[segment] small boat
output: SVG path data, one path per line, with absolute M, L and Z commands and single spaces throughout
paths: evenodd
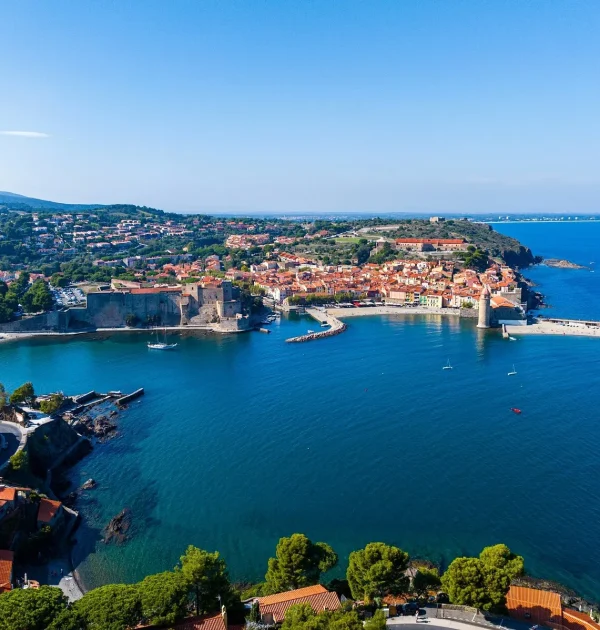
M 177 343 L 171 344 L 166 343 L 166 327 L 164 333 L 164 342 L 159 341 L 157 332 L 157 338 L 156 342 L 148 342 L 147 345 L 149 349 L 158 350 L 172 350 L 177 347 Z
M 513 367 L 512 371 L 508 372 L 509 377 L 510 376 L 518 374 L 517 373 L 516 368 L 515 370 L 515 366 L 513 363 Z
M 508 337 L 510 341 L 514 341 L 518 340 L 514 337 L 510 336 Z
M 513 408 L 515 407 L 511 408 L 511 411 L 516 414 L 520 414 L 523 412 L 518 408 Z
M 448 361 L 446 365 L 441 369 L 446 370 L 451 370 L 454 368 L 451 366 L 450 359 L 448 359 Z
M 328 323 L 324 322 L 321 325 L 321 327 L 329 327 L 330 325 Z
M 314 334 L 315 331 L 309 329 L 307 332 L 307 334 Z

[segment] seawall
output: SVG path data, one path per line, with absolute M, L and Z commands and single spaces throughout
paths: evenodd
M 286 342 L 291 343 L 300 343 L 333 336 L 340 334 L 346 330 L 347 326 L 333 315 L 326 311 L 322 310 L 307 308 L 306 313 L 320 324 L 327 323 L 331 327 L 326 330 L 286 339 Z

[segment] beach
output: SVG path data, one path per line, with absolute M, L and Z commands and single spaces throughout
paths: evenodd
M 341 308 L 330 308 L 326 309 L 327 314 L 337 318 L 342 318 L 363 316 L 386 315 L 442 315 L 454 317 L 460 317 L 460 309 L 442 308 L 411 307 L 393 306 L 376 306 L 377 307 Z

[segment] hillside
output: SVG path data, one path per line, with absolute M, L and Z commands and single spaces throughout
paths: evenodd
M 388 238 L 463 238 L 469 243 L 487 252 L 491 257 L 502 259 L 509 265 L 513 267 L 526 267 L 535 263 L 535 258 L 531 250 L 515 239 L 495 231 L 491 225 L 467 220 L 448 220 L 437 223 L 432 223 L 426 219 L 407 219 L 395 225 L 390 225 L 382 227 L 364 228 L 360 231 Z
M 68 204 L 33 198 L 5 191 L 0 191 L 0 205 L 5 206 L 11 209 L 28 210 L 34 210 L 43 209 L 56 210 L 75 211 L 87 209 L 95 209 L 103 207 L 101 204 Z
M 25 212 L 51 212 L 62 211 L 69 212 L 100 211 L 115 215 L 130 216 L 134 215 L 153 216 L 166 214 L 161 210 L 147 207 L 128 204 L 115 204 L 111 205 L 93 204 L 71 204 L 56 202 L 23 196 L 18 194 L 8 192 L 0 191 L 0 209 L 11 210 Z

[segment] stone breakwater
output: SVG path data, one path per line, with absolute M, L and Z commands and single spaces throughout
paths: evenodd
M 320 324 L 325 323 L 331 327 L 329 329 L 319 332 L 309 333 L 305 335 L 285 339 L 287 343 L 300 343 L 333 336 L 340 334 L 346 330 L 347 326 L 338 319 L 325 311 L 314 309 L 306 309 L 306 313 L 314 319 Z

